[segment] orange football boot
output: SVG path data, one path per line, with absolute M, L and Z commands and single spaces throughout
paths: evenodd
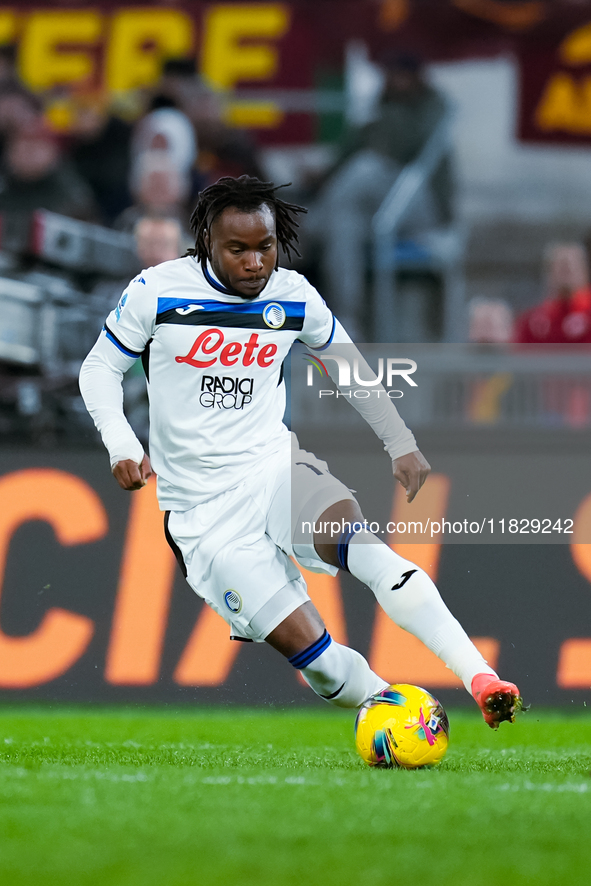
M 489 673 L 479 673 L 473 679 L 471 685 L 471 692 L 482 712 L 485 722 L 493 729 L 498 729 L 500 723 L 504 721 L 514 722 L 516 713 L 523 709 L 523 702 L 518 688 L 515 684 L 500 680 Z

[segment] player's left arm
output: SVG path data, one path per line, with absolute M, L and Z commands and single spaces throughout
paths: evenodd
M 338 385 L 338 369 L 335 361 L 327 361 L 327 370 L 339 388 L 347 393 L 349 401 L 364 418 L 383 442 L 386 450 L 392 458 L 392 468 L 394 477 L 406 489 L 407 501 L 412 502 L 425 481 L 431 469 L 429 464 L 418 448 L 413 434 L 407 427 L 382 385 L 375 385 L 372 389 L 377 396 L 364 397 L 355 397 L 356 390 L 367 391 L 367 388 L 357 384 L 353 378 L 348 386 Z M 359 377 L 369 380 L 377 378 L 375 374 L 338 320 L 337 319 L 330 348 L 338 353 L 340 345 L 351 366 L 356 359 L 359 367 Z M 381 396 L 376 393 L 383 392 Z
M 355 390 L 368 391 L 352 379 L 348 386 L 339 384 L 338 364 L 329 358 L 326 368 L 333 380 L 382 441 L 392 460 L 393 476 L 405 487 L 408 503 L 412 501 L 424 483 L 431 469 L 427 461 L 419 450 L 413 435 L 404 422 L 382 385 L 371 386 L 377 396 L 355 397 Z M 354 359 L 358 361 L 359 376 L 369 380 L 377 378 L 346 331 L 331 313 L 314 289 L 315 299 L 311 296 L 306 303 L 312 309 L 307 314 L 315 323 L 304 329 L 300 338 L 313 349 L 324 352 L 324 356 L 329 357 L 331 352 L 344 356 L 352 367 Z

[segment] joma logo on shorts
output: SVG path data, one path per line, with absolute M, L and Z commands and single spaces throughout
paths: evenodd
M 254 378 L 235 378 L 227 376 L 222 377 L 203 375 L 201 386 L 200 404 L 206 408 L 235 409 L 242 409 L 251 402 L 254 384 Z
M 196 368 L 208 368 L 219 362 L 224 366 L 231 366 L 241 362 L 243 366 L 250 366 L 256 362 L 260 367 L 265 368 L 271 366 L 278 349 L 276 344 L 259 345 L 259 337 L 257 333 L 252 333 L 245 344 L 237 341 L 231 341 L 225 344 L 225 337 L 222 331 L 216 328 L 210 328 L 202 332 L 197 338 L 187 355 L 174 357 L 177 363 L 185 363 Z M 207 359 L 211 354 L 216 354 L 211 359 Z

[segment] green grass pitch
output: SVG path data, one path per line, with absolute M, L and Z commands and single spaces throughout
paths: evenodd
M 355 754 L 352 737 L 353 715 L 329 709 L 320 711 L 161 708 L 110 710 L 54 707 L 6 708 L 0 713 L 0 882 L 12 886 L 271 886 L 419 886 L 490 886 L 494 884 L 588 884 L 591 864 L 591 716 L 583 707 L 577 715 L 534 710 L 493 734 L 475 712 L 451 712 L 451 745 L 439 769 L 409 772 L 369 770 Z

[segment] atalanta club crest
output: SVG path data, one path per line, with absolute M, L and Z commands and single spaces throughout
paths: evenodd
M 278 303 L 269 303 L 263 310 L 262 314 L 265 324 L 272 329 L 278 329 L 282 327 L 286 320 L 286 313 L 282 305 Z
M 240 612 L 242 608 L 242 599 L 240 595 L 233 589 L 228 589 L 224 595 L 224 599 L 227 606 L 230 611 L 236 614 Z

